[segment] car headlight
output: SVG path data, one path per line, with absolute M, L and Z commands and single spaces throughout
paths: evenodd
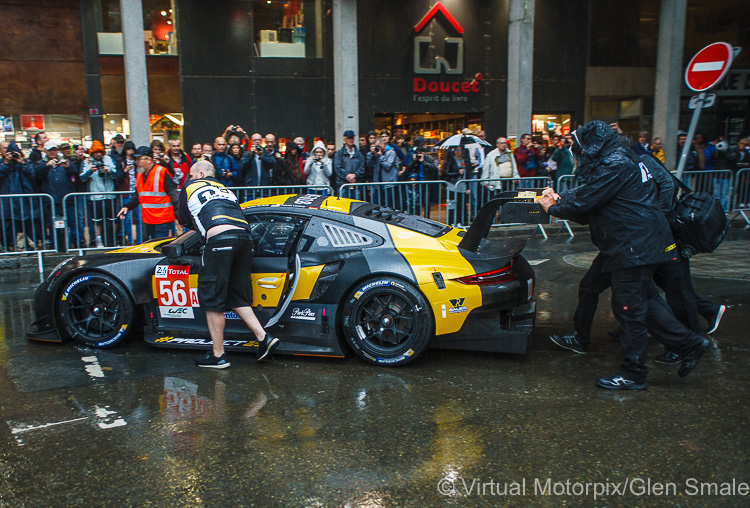
M 46 280 L 48 284 L 52 279 L 53 279 L 58 276 L 61 269 L 65 265 L 73 259 L 73 257 L 69 257 L 61 262 L 52 269 Z

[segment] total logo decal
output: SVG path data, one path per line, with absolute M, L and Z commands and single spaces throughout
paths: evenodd
M 314 321 L 316 317 L 316 313 L 309 308 L 301 309 L 296 307 L 292 309 L 290 318 L 292 319 L 301 320 Z
M 155 271 L 155 277 L 158 278 L 183 277 L 189 277 L 189 267 L 185 266 L 157 265 Z

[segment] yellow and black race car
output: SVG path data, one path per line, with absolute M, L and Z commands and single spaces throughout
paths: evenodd
M 349 349 L 368 362 L 383 365 L 402 365 L 414 359 L 428 347 L 525 354 L 535 319 L 534 272 L 521 254 L 526 239 L 487 240 L 486 235 L 500 208 L 513 215 L 512 205 L 532 207 L 516 213 L 514 222 L 539 222 L 545 218 L 540 206 L 514 195 L 485 204 L 468 232 L 364 201 L 314 195 L 286 195 L 254 200 L 242 206 L 252 229 L 256 249 L 251 280 L 254 309 L 262 324 L 283 340 L 276 353 L 318 356 L 343 357 Z M 73 257 L 55 268 L 36 292 L 34 300 L 35 320 L 27 329 L 29 339 L 59 342 L 68 337 L 94 348 L 111 347 L 124 341 L 137 328 L 142 327 L 146 341 L 156 346 L 201 349 L 210 348 L 205 315 L 197 295 L 197 271 L 200 261 L 200 236 L 189 231 L 175 239 L 165 239 L 102 254 Z M 255 351 L 258 345 L 236 313 L 226 312 L 226 348 L 231 351 Z

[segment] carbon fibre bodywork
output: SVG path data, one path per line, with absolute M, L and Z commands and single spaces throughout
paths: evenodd
M 260 199 L 242 205 L 252 229 L 256 249 L 251 280 L 254 311 L 263 325 L 283 339 L 277 353 L 341 357 L 348 349 L 341 333 L 351 316 L 339 315 L 345 301 L 355 302 L 363 294 L 383 286 L 409 286 L 423 296 L 428 307 L 413 309 L 431 324 L 430 347 L 520 353 L 525 353 L 535 319 L 534 272 L 520 253 L 526 242 L 520 238 L 494 242 L 483 238 L 474 252 L 459 247 L 465 232 L 425 219 L 360 201 L 312 195 L 294 195 Z M 72 335 L 59 308 L 66 294 L 89 282 L 90 274 L 104 273 L 122 283 L 135 305 L 146 341 L 156 346 L 206 349 L 210 347 L 205 316 L 197 297 L 197 273 L 200 262 L 200 238 L 192 231 L 175 240 L 165 239 L 104 254 L 73 258 L 53 271 L 37 290 L 34 300 L 36 319 L 27 329 L 28 338 L 58 342 Z M 225 345 L 228 350 L 253 351 L 258 347 L 237 314 L 227 311 L 226 315 Z M 498 283 L 480 283 L 471 279 L 494 271 L 503 271 L 505 279 Z

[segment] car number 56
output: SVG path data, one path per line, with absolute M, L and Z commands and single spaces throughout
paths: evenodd
M 159 301 L 160 305 L 167 306 L 186 306 L 188 302 L 188 294 L 185 280 L 159 280 L 159 289 L 158 287 Z

